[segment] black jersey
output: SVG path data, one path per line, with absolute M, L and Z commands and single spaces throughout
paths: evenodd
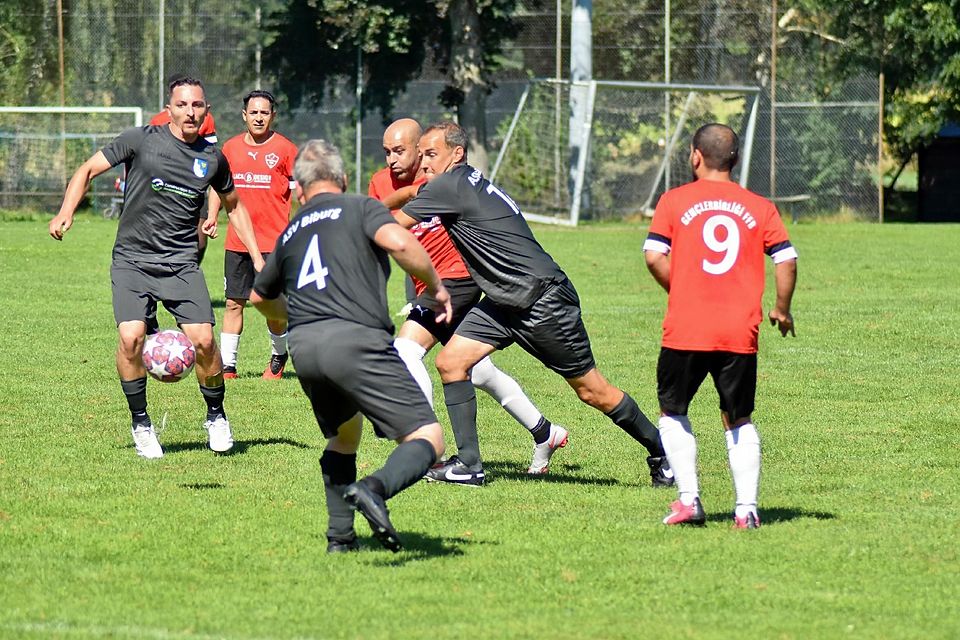
M 486 295 L 498 305 L 514 309 L 528 309 L 552 284 L 566 280 L 566 275 L 535 239 L 518 206 L 504 193 L 484 178 L 480 171 L 468 165 L 462 165 L 434 178 L 420 189 L 418 196 L 402 207 L 403 212 L 421 222 L 438 215 L 474 279 Z
M 328 319 L 341 319 L 392 332 L 394 327 L 388 312 L 386 286 L 390 271 L 388 254 L 372 241 L 376 233 L 384 224 L 395 224 L 395 220 L 382 204 L 368 196 L 326 193 L 321 193 L 310 199 L 281 234 L 263 269 L 255 278 L 254 289 L 260 296 L 271 299 L 286 293 L 290 326 Z
M 152 263 L 196 263 L 198 256 L 198 226 L 207 188 L 211 186 L 220 193 L 233 191 L 233 181 L 226 159 L 217 147 L 201 138 L 189 144 L 175 137 L 166 125 L 127 129 L 101 150 L 111 167 L 123 163 L 127 172 L 123 207 L 113 252 L 113 259 Z

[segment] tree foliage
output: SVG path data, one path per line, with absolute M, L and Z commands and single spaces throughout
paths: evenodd
M 794 3 L 797 14 L 793 27 L 820 42 L 826 54 L 821 67 L 832 77 L 842 76 L 866 69 L 885 75 L 885 136 L 892 154 L 901 159 L 909 158 L 921 144 L 931 139 L 945 122 L 960 120 L 960 0 L 927 0 L 920 2 L 905 0 L 808 0 Z

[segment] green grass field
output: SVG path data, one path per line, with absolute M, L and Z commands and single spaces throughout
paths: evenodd
M 732 489 L 712 384 L 706 384 L 690 410 L 700 444 L 701 480 L 708 527 L 671 530 L 659 523 L 675 493 L 650 489 L 641 450 L 603 416 L 580 403 L 562 380 L 515 347 L 494 358 L 516 377 L 546 415 L 571 429 L 571 444 L 557 455 L 546 479 L 525 478 L 530 436 L 487 398 L 480 397 L 481 442 L 490 483 L 481 490 L 420 483 L 391 501 L 393 518 L 409 549 L 395 555 L 381 549 L 358 517 L 364 552 L 343 557 L 325 555 L 325 514 L 318 460 L 324 444 L 296 380 L 260 381 L 269 346 L 259 316 L 248 310 L 238 379 L 228 385 L 227 406 L 237 441 L 233 455 L 217 457 L 205 449 L 202 402 L 194 379 L 173 385 L 149 384 L 150 411 L 156 422 L 166 413 L 163 460 L 145 462 L 133 453 L 127 410 L 112 363 L 115 344 L 108 266 L 116 222 L 81 217 L 61 245 L 48 238 L 45 219 L 23 216 L 0 224 L 0 638 L 639 638 L 955 638 L 960 636 L 957 496 L 960 423 L 957 377 L 960 226 L 801 224 L 789 229 L 802 257 L 794 309 L 799 337 L 783 339 L 767 325 L 762 328 L 757 422 L 763 438 L 762 530 L 747 532 L 731 530 Z M 655 413 L 655 366 L 665 297 L 642 266 L 643 226 L 599 225 L 572 230 L 538 227 L 535 233 L 577 284 L 600 371 L 636 397 L 644 411 Z M 218 312 L 222 313 L 222 240 L 215 241 L 204 266 Z M 366 434 L 359 458 L 363 470 L 378 467 L 393 446 Z M 394 277 L 390 291 L 399 308 L 401 288 Z

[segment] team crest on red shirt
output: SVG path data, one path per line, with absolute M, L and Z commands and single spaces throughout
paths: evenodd
M 278 155 L 274 153 L 269 153 L 271 154 L 266 155 L 264 159 L 267 165 L 270 170 L 276 166 L 280 159 Z

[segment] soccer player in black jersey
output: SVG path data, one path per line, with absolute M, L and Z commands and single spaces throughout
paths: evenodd
M 224 393 L 221 356 L 213 334 L 214 314 L 204 277 L 198 265 L 197 229 L 208 186 L 219 192 L 230 219 L 259 269 L 264 262 L 257 246 L 249 215 L 237 196 L 227 161 L 218 148 L 198 135 L 208 109 L 202 84 L 191 77 L 182 77 L 171 83 L 169 103 L 170 123 L 128 129 L 82 164 L 70 179 L 60 210 L 47 227 L 52 238 L 61 240 L 71 226 L 76 209 L 91 179 L 122 163 L 126 170 L 125 199 L 118 227 L 111 268 L 114 313 L 119 335 L 116 365 L 132 417 L 132 434 L 137 454 L 145 458 L 159 458 L 164 454 L 147 411 L 146 372 L 141 358 L 147 326 L 145 319 L 160 301 L 171 312 L 196 349 L 196 374 L 208 409 L 203 428 L 207 429 L 210 449 L 221 453 L 233 448 L 232 432 L 223 407 Z M 216 234 L 216 221 L 208 219 L 202 228 L 210 237 Z
M 465 477 L 482 472 L 476 424 L 476 397 L 468 375 L 472 366 L 490 353 L 516 343 L 566 380 L 582 401 L 599 410 L 648 450 L 647 459 L 653 486 L 669 486 L 674 482 L 656 429 L 629 395 L 608 382 L 597 369 L 582 319 L 578 295 L 567 276 L 534 237 L 515 202 L 467 162 L 467 136 L 455 123 L 443 122 L 426 129 L 419 143 L 427 183 L 412 200 L 403 206 L 399 221 L 406 226 L 438 216 L 485 296 L 466 316 L 435 360 L 443 382 L 445 400 L 459 451 L 446 464 L 454 466 L 453 473 L 439 465 L 430 471 L 439 478 Z
M 329 441 L 320 461 L 329 516 L 328 549 L 331 553 L 358 549 L 351 506 L 362 514 L 383 546 L 394 551 L 401 549 L 400 538 L 390 522 L 386 501 L 421 478 L 444 451 L 442 430 L 433 411 L 392 344 L 394 327 L 387 308 L 386 285 L 390 270 L 388 255 L 410 274 L 425 282 L 433 299 L 438 322 L 448 321 L 452 313 L 450 298 L 423 247 L 411 233 L 399 225 L 381 203 L 366 196 L 344 194 L 347 181 L 338 149 L 324 140 L 311 140 L 300 148 L 293 170 L 302 207 L 281 235 L 262 272 L 256 277 L 250 301 L 269 318 L 288 321 L 288 346 L 301 385 L 312 406 L 318 424 Z M 361 432 L 361 413 L 371 421 L 378 436 L 394 439 L 399 444 L 381 469 L 357 481 L 356 459 Z

